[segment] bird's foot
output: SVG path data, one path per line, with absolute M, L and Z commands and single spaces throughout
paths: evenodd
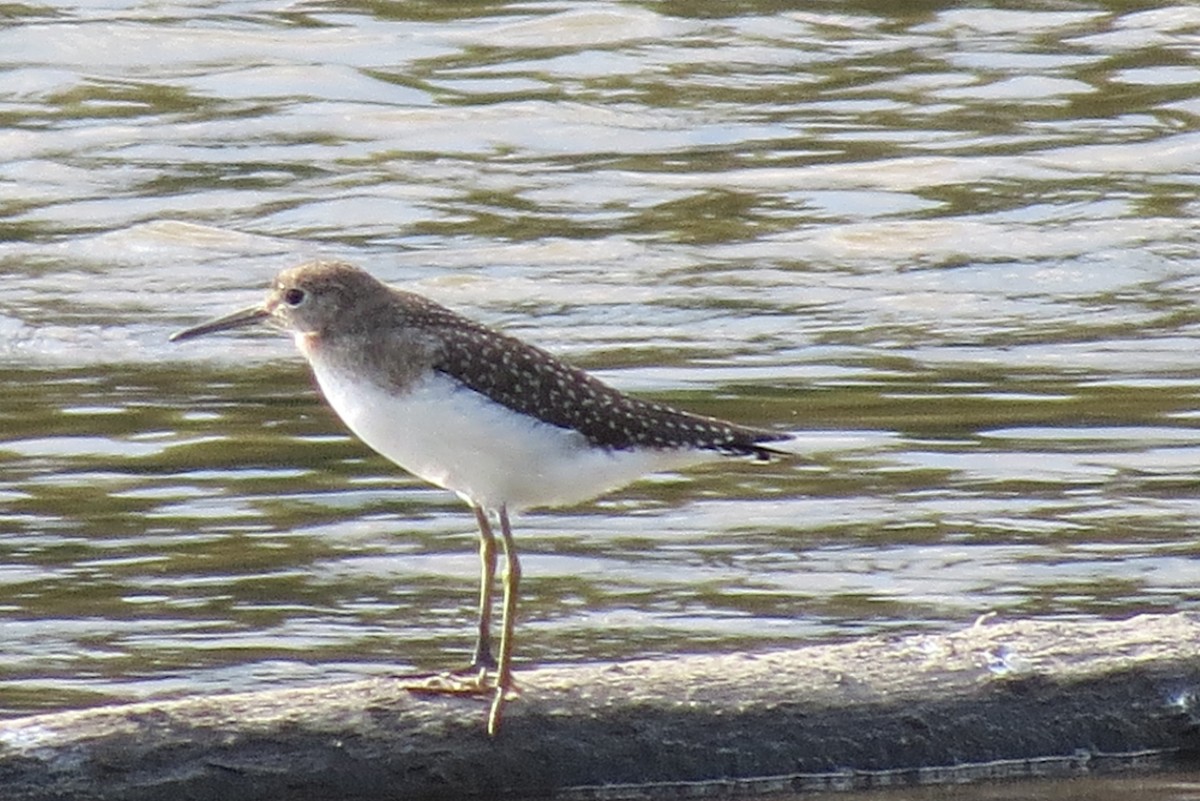
M 416 681 L 406 681 L 403 688 L 411 693 L 419 695 L 441 695 L 482 696 L 494 693 L 494 683 L 489 681 L 485 671 L 463 672 L 454 671 L 428 675 Z
M 484 695 L 495 694 L 497 687 L 497 663 L 488 648 L 481 648 L 477 646 L 471 662 L 462 668 L 434 673 L 416 673 L 396 675 L 395 678 L 403 683 L 405 689 L 418 694 Z M 511 689 L 511 681 L 506 691 Z
M 463 670 L 418 676 L 404 677 L 403 688 L 409 692 L 418 695 L 494 696 L 502 695 L 507 699 L 520 694 L 515 682 L 511 678 L 501 694 L 497 684 L 496 675 L 481 669 L 468 668 Z
M 474 677 L 481 683 L 486 682 L 489 676 L 494 675 L 496 667 L 495 663 L 490 661 L 478 661 L 476 660 L 461 668 L 450 671 L 449 675 L 466 679 Z

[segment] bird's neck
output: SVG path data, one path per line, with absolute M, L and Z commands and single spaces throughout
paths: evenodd
M 416 335 L 388 340 L 400 347 L 390 348 L 380 347 L 378 342 L 365 342 L 360 338 L 339 332 L 293 332 L 293 338 L 297 348 L 309 363 L 322 384 L 336 376 L 344 376 L 353 381 L 369 381 L 393 393 L 403 394 L 422 382 L 433 370 L 433 354 L 436 346 L 424 336 Z
M 321 340 L 319 335 L 315 332 L 301 332 L 297 331 L 292 335 L 297 348 L 305 358 L 311 362 L 317 359 L 321 358 Z

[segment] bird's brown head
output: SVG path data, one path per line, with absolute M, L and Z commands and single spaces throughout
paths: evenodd
M 317 261 L 284 270 L 276 276 L 267 297 L 261 304 L 229 314 L 171 335 L 171 341 L 179 341 L 216 332 L 262 323 L 267 323 L 287 331 L 303 334 L 320 335 L 330 332 L 339 326 L 353 325 L 363 317 L 354 310 L 367 299 L 378 294 L 383 285 L 363 270 L 343 262 Z

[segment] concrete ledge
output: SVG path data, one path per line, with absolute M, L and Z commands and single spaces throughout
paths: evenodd
M 1200 623 L 1193 615 L 1146 615 L 1119 622 L 986 621 L 954 634 L 864 638 L 855 642 L 757 654 L 699 656 L 518 671 L 519 697 L 508 704 L 502 732 L 493 740 L 484 735 L 485 699 L 411 693 L 402 679 L 379 679 L 323 687 L 189 698 L 39 715 L 0 722 L 0 787 L 9 801 L 71 798 L 84 801 L 186 798 L 194 801 L 383 799 L 546 798 L 569 799 L 724 798 L 757 794 L 1156 769 L 1187 763 L 1200 751 Z

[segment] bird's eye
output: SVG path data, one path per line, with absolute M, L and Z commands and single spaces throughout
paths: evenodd
M 304 290 L 292 287 L 286 290 L 283 294 L 283 300 L 288 306 L 295 307 L 300 305 L 306 299 L 306 294 Z

